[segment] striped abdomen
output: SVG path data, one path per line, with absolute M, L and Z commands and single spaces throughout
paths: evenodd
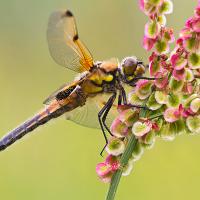
M 72 110 L 79 106 L 82 106 L 85 102 L 86 99 L 82 96 L 81 92 L 82 92 L 80 88 L 77 88 L 67 99 L 60 101 L 54 100 L 50 105 L 30 119 L 25 122 L 13 130 L 3 137 L 0 141 L 0 151 L 4 150 L 5 149 L 19 139 L 23 137 L 23 136 L 37 128 L 37 127 L 46 123 L 50 120 L 54 118 L 56 118 L 67 112 Z

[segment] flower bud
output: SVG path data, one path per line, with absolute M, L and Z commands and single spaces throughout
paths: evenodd
M 128 176 L 131 172 L 133 168 L 133 163 L 132 162 L 128 162 L 128 163 L 123 169 L 122 175 L 124 176 Z
M 152 128 L 151 124 L 150 124 L 146 122 L 142 122 L 138 121 L 139 122 L 136 122 L 133 124 L 132 131 L 133 134 L 138 137 L 142 137 L 143 136 L 149 132 L 150 132 L 151 128 Z
M 117 156 L 123 153 L 125 149 L 125 145 L 123 141 L 117 138 L 114 137 L 112 138 L 111 139 L 106 147 L 106 151 L 109 152 L 107 153 L 115 156 Z

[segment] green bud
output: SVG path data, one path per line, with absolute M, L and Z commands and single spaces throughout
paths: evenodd
M 156 101 L 160 104 L 166 104 L 167 102 L 167 96 L 164 92 L 160 91 L 156 91 L 155 93 L 155 97 Z
M 164 125 L 163 125 L 160 131 L 159 135 L 160 135 L 162 139 L 170 141 L 174 140 L 175 136 L 174 130 L 173 132 L 172 130 L 172 126 L 170 131 L 170 124 L 168 123 Z
M 148 108 L 152 110 L 156 110 L 159 109 L 162 105 L 157 102 L 155 98 L 155 93 L 156 92 L 152 93 L 148 100 L 146 105 L 147 105 Z
M 122 175 L 124 176 L 128 176 L 131 172 L 133 168 L 133 163 L 132 162 L 128 162 L 128 163 L 124 168 L 123 166 L 123 170 Z
M 167 96 L 167 106 L 170 107 L 178 107 L 180 103 L 180 96 L 172 93 L 171 94 Z
M 175 79 L 172 77 L 170 79 L 169 86 L 172 92 L 180 92 L 182 89 L 184 85 L 184 81 L 182 80 L 179 81 Z
M 195 133 L 200 133 L 200 115 L 198 116 L 193 116 L 195 117 L 189 116 L 186 120 L 186 124 L 189 130 L 194 133 L 197 134 Z
M 108 153 L 109 154 L 116 156 L 117 156 L 123 153 L 125 149 L 125 145 L 123 141 L 117 138 L 114 138 L 113 136 L 109 142 L 106 148 L 106 150 Z
M 142 155 L 144 151 L 142 146 L 140 142 L 138 140 L 137 143 L 135 146 L 134 150 L 133 150 L 131 159 L 132 161 L 136 161 L 139 160 Z

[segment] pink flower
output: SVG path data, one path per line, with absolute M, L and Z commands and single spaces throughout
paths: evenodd
M 144 35 L 143 41 L 143 45 L 142 43 L 143 47 L 144 48 L 148 51 L 150 51 L 153 47 L 156 42 L 156 39 L 152 39 L 145 36 Z
M 101 163 L 97 164 L 96 169 L 96 173 L 97 171 L 98 176 L 103 177 L 107 175 L 111 172 L 111 170 L 110 166 L 103 162 L 104 163 Z
M 105 161 L 106 165 L 110 166 L 110 168 L 113 172 L 117 170 L 118 168 L 119 170 L 120 164 L 118 158 L 112 155 L 109 155 L 107 156 Z
M 192 94 L 193 90 L 193 86 L 192 83 L 188 82 L 190 83 L 185 83 L 184 88 L 183 86 L 182 92 L 185 94 Z
M 151 76 L 155 76 L 155 74 L 159 72 L 161 69 L 161 65 L 159 61 L 155 60 L 156 61 L 151 61 L 149 64 L 149 71 Z
M 191 27 L 193 30 L 194 31 L 198 33 L 200 32 L 200 18 L 193 18 L 191 25 Z
M 155 21 L 151 21 L 151 22 L 146 23 L 145 28 L 145 36 L 152 39 L 156 39 L 160 32 L 161 28 L 160 24 L 159 23 Z
M 177 121 L 179 119 L 180 115 L 179 110 L 176 108 L 169 108 L 165 110 L 164 114 L 164 118 L 167 122 L 171 123 Z
M 175 68 L 173 69 L 179 70 L 183 69 L 187 64 L 187 59 L 186 59 L 182 57 L 178 54 L 174 54 L 171 56 L 171 60 L 172 66 Z
M 180 70 L 176 70 L 174 69 L 172 74 L 175 79 L 179 81 L 179 80 L 183 80 L 185 77 L 185 73 L 186 75 L 185 70 L 184 68 Z
M 200 17 L 200 5 L 198 5 L 198 6 L 195 10 L 195 15 L 196 17 Z M 200 2 L 200 1 L 199 0 L 199 2 Z
M 140 11 L 144 11 L 144 4 L 145 4 L 144 0 L 139 0 L 138 4 L 139 2 L 139 8 L 142 10 Z
M 162 71 L 164 72 L 158 72 L 155 76 L 156 80 L 155 81 L 156 88 L 157 87 L 161 89 L 167 88 L 166 87 L 168 83 L 168 72 L 166 71 Z
M 192 33 L 190 29 L 191 28 L 183 28 L 180 33 L 179 36 L 180 34 L 180 38 L 185 39 L 191 38 L 192 37 Z
M 127 136 L 129 129 L 126 125 L 126 124 L 122 122 L 119 118 L 116 118 L 113 122 L 110 128 L 111 131 L 113 135 L 120 138 L 123 137 Z
M 141 99 L 143 99 L 141 100 L 148 98 L 146 97 L 150 96 L 151 92 L 152 81 L 146 80 L 139 80 L 136 84 L 135 90 L 135 94 Z

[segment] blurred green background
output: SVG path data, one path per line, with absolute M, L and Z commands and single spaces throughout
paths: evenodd
M 42 107 L 43 100 L 53 91 L 64 83 L 69 81 L 71 76 L 76 74 L 57 65 L 49 55 L 46 39 L 46 30 L 48 18 L 51 12 L 59 8 L 70 8 L 76 16 L 80 35 L 91 51 L 96 59 L 100 60 L 112 57 L 122 58 L 129 55 L 134 55 L 147 61 L 147 54 L 142 48 L 141 43 L 144 25 L 148 19 L 139 11 L 136 0 L 99 0 L 18 0 L 6 1 L 0 0 L 0 90 L 1 94 L 0 103 L 0 137 L 11 129 L 31 116 Z M 15 144 L 4 152 L 0 152 L 0 199 L 11 200 L 53 200 L 57 199 L 62 200 L 66 199 L 73 200 L 103 200 L 107 191 L 108 185 L 101 183 L 96 176 L 95 169 L 96 164 L 104 160 L 98 155 L 104 144 L 104 140 L 100 131 L 82 127 L 71 122 L 66 121 L 61 117 L 36 131 Z M 155 200 L 199 199 L 200 157 L 200 136 L 181 136 L 172 142 L 157 141 L 153 149 L 146 151 L 141 160 L 135 164 L 134 173 L 122 180 L 117 195 L 117 200 L 130 200 L 134 199 Z M 177 36 L 179 31 L 183 26 L 186 19 L 193 14 L 193 10 L 198 1 L 181 0 L 183 1 L 174 1 L 174 13 L 168 17 L 168 26 L 173 27 Z

